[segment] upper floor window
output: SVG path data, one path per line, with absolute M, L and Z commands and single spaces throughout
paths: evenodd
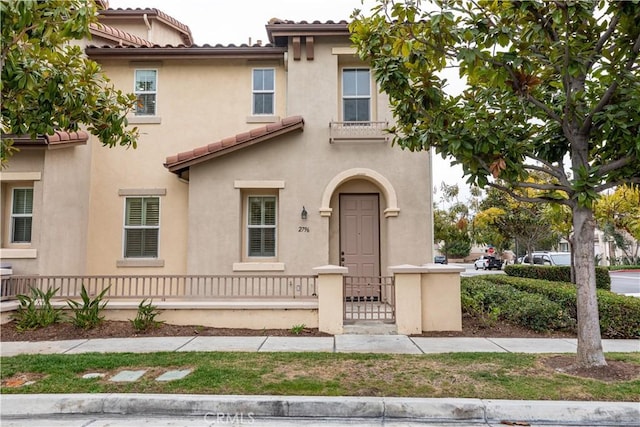
M 31 243 L 32 225 L 33 203 L 33 188 L 14 188 L 12 194 L 11 227 L 11 243 Z
M 252 88 L 253 98 L 253 109 L 252 114 L 257 115 L 270 115 L 274 114 L 275 82 L 275 70 L 271 68 L 267 69 L 253 69 L 253 84 Z
M 344 68 L 342 75 L 342 87 L 343 121 L 371 121 L 370 105 L 371 101 L 370 69 L 354 68 Z
M 156 115 L 157 78 L 157 70 L 144 69 L 144 70 L 135 70 L 135 87 L 134 89 L 137 100 L 135 114 L 139 116 L 152 116 Z
M 276 196 L 249 196 L 248 201 L 248 257 L 272 257 L 276 256 L 276 226 L 277 222 L 276 215 Z
M 127 197 L 125 204 L 124 247 L 124 258 L 158 258 L 159 227 L 159 214 L 160 208 L 159 197 Z

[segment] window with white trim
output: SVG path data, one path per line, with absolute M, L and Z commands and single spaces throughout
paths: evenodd
M 347 122 L 354 121 L 371 121 L 371 91 L 370 70 L 365 68 L 344 68 L 342 74 L 342 94 L 343 116 L 343 121 Z
M 14 188 L 12 192 L 11 228 L 11 243 L 31 243 L 33 211 L 33 188 Z
M 253 101 L 252 114 L 257 115 L 270 115 L 274 114 L 275 108 L 275 69 L 271 68 L 266 68 L 262 69 L 253 69 L 252 88 L 252 99 Z
M 276 257 L 277 218 L 277 198 L 274 196 L 249 196 L 247 200 L 247 255 L 250 257 Z
M 159 229 L 160 203 L 159 197 L 126 197 L 125 202 L 124 247 L 124 258 L 158 258 Z
M 135 113 L 136 116 L 156 116 L 157 80 L 157 70 L 147 69 L 139 69 L 135 71 L 135 83 L 134 92 L 137 97 Z

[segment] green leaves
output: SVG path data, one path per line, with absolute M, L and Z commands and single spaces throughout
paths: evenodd
M 351 26 L 352 38 L 363 59 L 370 59 L 377 81 L 390 98 L 397 122 L 394 128 L 394 143 L 409 150 L 425 150 L 433 147 L 440 154 L 452 156 L 461 164 L 471 183 L 486 185 L 497 172 L 502 179 L 515 184 L 528 176 L 524 162 L 545 162 L 552 179 L 565 178 L 557 184 L 567 194 L 575 195 L 570 201 L 588 207 L 604 186 L 640 179 L 640 109 L 635 105 L 640 96 L 637 41 L 640 30 L 628 23 L 640 21 L 640 8 L 604 3 L 599 9 L 591 2 L 549 3 L 527 2 L 473 2 L 466 0 L 453 0 L 419 8 L 415 2 L 381 2 L 370 16 L 357 15 Z M 461 95 L 446 92 L 442 77 L 444 70 L 456 68 L 469 85 Z M 549 198 L 566 202 L 566 198 L 550 193 Z M 588 174 L 578 178 L 580 167 Z M 616 166 L 602 169 L 608 163 Z M 630 160 L 621 162 L 621 155 Z
M 68 300 L 67 303 L 73 314 L 71 321 L 76 327 L 84 329 L 90 329 L 99 325 L 105 317 L 101 315 L 108 302 L 103 300 L 105 295 L 109 291 L 110 286 L 102 290 L 98 295 L 93 298 L 90 297 L 84 285 L 83 284 L 80 293 L 81 301 L 72 300 Z
M 138 134 L 136 128 L 127 129 L 126 115 L 134 106 L 134 97 L 115 90 L 102 73 L 99 65 L 85 57 L 81 49 L 70 42 L 90 36 L 89 25 L 97 19 L 94 2 L 81 0 L 52 0 L 47 2 L 25 1 L 2 1 L 0 12 L 2 39 L 2 86 L 1 129 L 4 134 L 27 134 L 33 137 L 43 134 L 51 134 L 56 130 L 76 130 L 79 125 L 84 125 L 106 146 L 135 146 Z M 2 139 L 2 164 L 6 162 L 11 154 L 8 140 Z

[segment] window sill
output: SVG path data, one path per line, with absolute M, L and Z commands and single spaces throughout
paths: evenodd
M 270 115 L 253 115 L 247 117 L 246 120 L 247 123 L 274 123 L 280 120 L 280 116 Z
M 128 117 L 127 118 L 129 123 L 132 124 L 161 124 L 161 117 L 157 116 L 130 116 Z
M 4 260 L 5 259 L 33 259 L 37 258 L 37 249 L 20 249 L 2 248 L 0 251 L 0 258 Z
M 116 261 L 116 267 L 120 268 L 123 267 L 164 267 L 164 259 L 147 259 L 141 258 L 143 259 L 121 259 Z
M 240 263 L 233 263 L 233 271 L 236 272 L 264 271 L 285 271 L 285 264 L 280 262 L 242 262 Z

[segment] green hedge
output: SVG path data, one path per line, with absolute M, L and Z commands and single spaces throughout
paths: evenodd
M 640 265 L 618 265 L 614 266 L 611 266 L 605 267 L 609 269 L 609 271 L 624 270 L 640 270 Z
M 635 339 L 640 338 L 640 298 L 621 295 L 605 290 L 597 289 L 598 308 L 600 319 L 601 333 L 604 338 L 629 339 Z M 525 292 L 543 295 L 566 309 L 569 314 L 573 319 L 577 319 L 576 296 L 576 290 L 574 285 L 568 283 L 526 279 L 504 275 L 487 275 L 482 278 L 495 284 L 506 285 Z
M 519 264 L 517 265 L 509 265 L 505 266 L 504 270 L 506 274 L 511 276 L 552 281 L 559 281 L 571 283 L 571 266 L 555 266 L 525 265 Z M 596 289 L 611 290 L 611 282 L 608 267 L 596 267 Z
M 488 325 L 500 319 L 539 332 L 558 330 L 575 330 L 575 321 L 561 305 L 540 294 L 528 293 L 507 285 L 499 285 L 486 281 L 481 278 L 463 278 L 461 282 L 461 296 L 463 312 L 476 316 L 485 321 Z

